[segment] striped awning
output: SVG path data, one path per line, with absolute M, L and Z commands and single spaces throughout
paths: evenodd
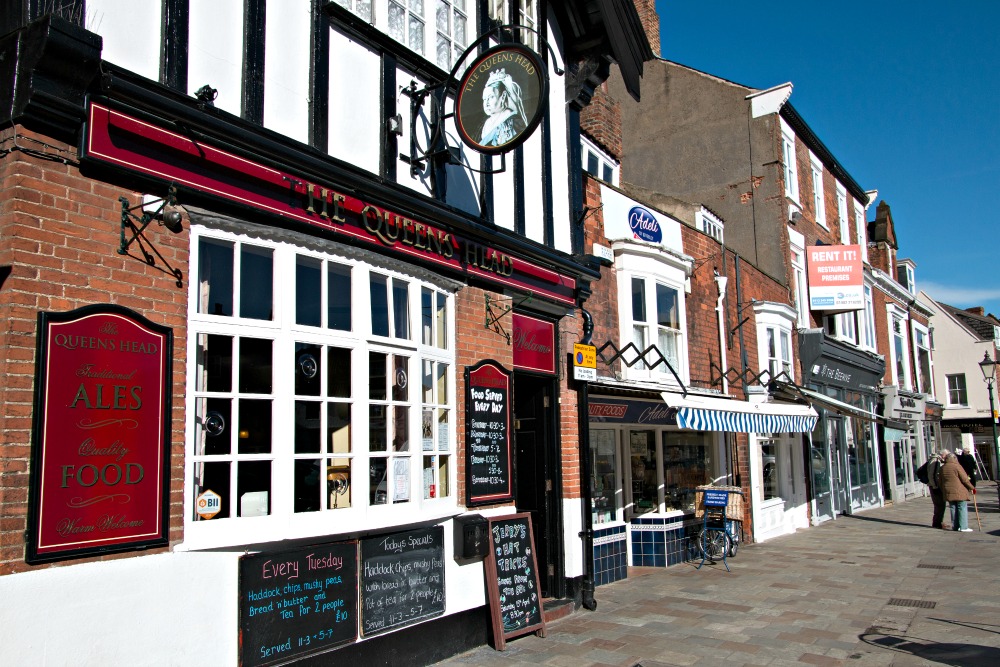
M 661 395 L 667 405 L 677 410 L 676 417 L 678 427 L 695 430 L 749 433 L 779 433 L 812 432 L 819 416 L 809 405 L 775 402 L 760 402 L 754 403 L 707 396 L 682 395 L 664 391 Z

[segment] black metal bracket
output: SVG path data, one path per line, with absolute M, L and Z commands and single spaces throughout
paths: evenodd
M 180 213 L 171 212 L 178 217 L 169 221 L 163 218 L 164 209 L 168 206 L 176 206 L 176 197 L 177 193 L 175 185 L 170 184 L 167 197 L 131 206 L 127 198 L 120 196 L 119 201 L 121 205 L 121 221 L 120 244 L 116 253 L 127 256 L 129 247 L 135 242 L 142 254 L 144 261 L 150 266 L 156 266 L 156 262 L 150 250 L 157 256 L 166 267 L 166 272 L 174 277 L 177 287 L 183 287 L 183 273 L 178 269 L 174 269 L 150 241 L 144 237 L 144 232 L 151 222 L 159 218 L 159 223 L 174 233 L 180 232 Z M 153 211 L 146 210 L 146 206 L 157 203 L 160 205 Z M 137 210 L 142 210 L 141 216 L 134 214 Z M 131 231 L 131 237 L 127 238 L 126 230 Z
M 491 329 L 495 332 L 505 337 L 508 345 L 511 345 L 511 335 L 503 326 L 499 319 L 514 309 L 530 301 L 532 297 L 530 293 L 515 303 L 513 301 L 508 305 L 502 305 L 497 301 L 491 298 L 490 293 L 484 294 L 485 308 L 485 319 L 484 328 Z M 501 312 L 497 312 L 497 307 Z
M 688 393 L 687 388 L 676 371 L 655 344 L 651 344 L 644 350 L 640 350 L 634 343 L 630 342 L 620 350 L 613 341 L 607 341 L 597 349 L 597 356 L 605 365 L 610 366 L 616 361 L 620 361 L 630 368 L 639 363 L 645 363 L 651 371 L 662 363 L 671 373 L 681 388 L 683 397 Z M 630 361 L 626 358 L 625 354 L 630 351 L 636 356 Z M 610 348 L 613 353 L 609 356 L 605 356 L 605 350 Z M 655 352 L 651 363 L 646 356 Z

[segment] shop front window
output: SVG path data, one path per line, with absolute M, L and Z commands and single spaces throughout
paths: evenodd
M 665 500 L 666 511 L 694 509 L 696 487 L 712 483 L 718 468 L 707 435 L 694 432 L 665 432 L 663 434 L 663 465 Z
M 658 490 L 656 444 L 654 431 L 632 431 L 629 442 L 630 447 L 632 496 L 632 510 L 635 515 L 656 511 L 659 505 Z
M 599 524 L 607 523 L 617 519 L 618 504 L 617 499 L 618 480 L 615 431 L 592 429 L 590 433 L 590 444 L 592 463 L 591 493 L 593 524 Z

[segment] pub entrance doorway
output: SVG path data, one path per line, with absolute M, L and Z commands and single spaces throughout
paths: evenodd
M 559 598 L 567 595 L 563 572 L 561 530 L 561 488 L 560 463 L 556 435 L 555 379 L 548 377 L 541 377 L 515 371 L 514 378 L 515 497 L 517 512 L 526 512 L 531 515 L 542 596 Z

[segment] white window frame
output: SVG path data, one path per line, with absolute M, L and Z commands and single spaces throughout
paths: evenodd
M 946 390 L 947 395 L 946 399 L 948 407 L 969 407 L 968 396 L 968 389 L 966 373 L 958 373 L 956 374 L 948 374 L 945 376 L 947 385 Z M 965 397 L 965 402 L 953 402 L 954 393 L 963 393 Z M 953 386 L 958 384 L 962 386 Z
M 863 313 L 864 322 L 863 327 L 864 336 L 861 342 L 861 347 L 872 351 L 876 350 L 876 343 L 873 290 L 872 285 L 865 283 L 863 287 L 865 306 Z
M 779 119 L 781 126 L 781 141 L 783 173 L 785 184 L 785 195 L 800 207 L 797 161 L 795 134 L 783 119 Z
M 912 386 L 911 379 L 912 369 L 910 369 L 909 338 L 907 334 L 908 326 L 908 313 L 893 304 L 888 304 L 887 309 L 887 317 L 889 340 L 889 355 L 892 372 L 893 383 L 900 389 L 911 390 Z M 897 353 L 896 344 L 897 336 L 903 349 Z M 895 324 L 898 320 L 900 328 L 898 334 L 895 330 Z M 903 377 L 899 377 L 899 369 L 901 365 L 903 372 Z M 900 353 L 903 359 L 897 358 Z
M 620 171 L 620 163 L 587 137 L 581 134 L 581 167 L 583 171 L 598 179 L 617 187 L 619 185 Z M 591 171 L 588 163 L 591 156 L 593 156 L 597 164 L 597 171 L 600 173 L 595 174 Z M 604 178 L 605 172 L 610 170 L 611 174 L 611 180 Z
M 828 229 L 828 225 L 825 207 L 825 200 L 823 182 L 823 165 L 815 155 L 810 151 L 810 163 L 812 175 L 813 193 L 815 216 L 815 221 L 821 226 Z
M 840 229 L 840 241 L 842 245 L 850 245 L 850 235 L 848 214 L 846 189 L 839 181 L 836 186 L 837 211 Z
M 686 298 L 685 282 L 693 269 L 693 261 L 645 244 L 638 244 L 631 241 L 616 241 L 613 245 L 617 272 L 620 339 L 622 349 L 634 340 L 634 324 L 632 313 L 632 286 L 633 278 L 645 280 L 645 303 L 646 319 L 643 323 L 646 327 L 646 347 L 650 344 L 652 333 L 657 327 L 656 312 L 656 285 L 660 284 L 676 291 L 679 325 L 677 329 L 670 331 L 676 335 L 676 364 L 674 370 L 685 385 L 689 382 L 689 367 L 687 343 Z M 630 367 L 622 365 L 622 378 L 631 381 L 654 381 L 676 386 L 677 382 L 670 370 L 662 363 L 650 370 L 647 365 L 640 362 Z M 625 358 L 631 362 L 636 356 L 628 353 Z
M 703 207 L 696 213 L 696 224 L 697 228 L 720 243 L 724 243 L 724 224 L 721 219 Z
M 856 224 L 856 242 L 860 248 L 863 262 L 868 264 L 867 241 L 867 222 L 865 210 L 861 204 L 855 200 L 854 205 Z
M 377 27 L 389 37 L 445 70 L 450 71 L 457 58 L 476 36 L 476 0 L 422 0 L 422 14 L 414 11 L 412 0 L 371 0 L 366 4 L 356 0 L 334 0 L 340 5 Z M 402 40 L 390 32 L 389 25 L 390 6 L 394 6 L 404 17 Z M 446 39 L 449 46 L 449 59 L 447 63 L 440 62 L 438 55 L 438 37 Z M 410 25 L 417 20 L 422 26 L 420 33 L 421 44 L 418 49 L 411 41 Z M 454 23 L 456 18 L 464 19 L 465 31 L 463 43 L 457 39 Z M 443 32 L 438 27 L 438 13 L 443 10 L 448 18 L 447 30 Z M 358 12 L 362 8 L 367 8 L 368 14 Z
M 790 248 L 790 259 L 792 271 L 793 288 L 795 299 L 795 306 L 797 313 L 797 323 L 799 328 L 808 328 L 810 323 L 809 316 L 810 311 L 809 302 L 805 255 L 805 246 L 804 235 L 789 227 L 788 229 Z
M 794 337 L 797 313 L 790 305 L 773 302 L 759 301 L 754 303 L 754 312 L 757 334 L 758 361 L 759 371 L 769 371 L 771 380 L 776 378 L 782 371 L 786 372 L 791 381 L 795 381 Z M 769 347 L 770 340 L 775 344 L 775 353 L 772 357 Z M 787 359 L 783 353 L 783 340 L 787 342 Z M 782 367 L 776 368 L 779 363 Z
M 914 383 L 916 391 L 933 396 L 934 394 L 933 365 L 933 357 L 931 353 L 930 333 L 928 328 L 918 322 L 912 321 L 912 334 L 913 338 L 911 343 L 915 352 L 914 359 L 916 366 L 913 370 L 914 378 Z M 930 386 L 926 387 L 922 386 L 919 364 L 919 358 L 921 349 L 926 352 L 929 364 L 928 375 Z M 922 346 L 919 342 L 922 335 L 924 342 Z
M 199 267 L 200 241 L 206 239 L 273 250 L 273 315 L 270 321 L 198 313 L 199 278 L 195 267 L 188 293 L 188 357 L 193 365 L 187 377 L 187 395 L 196 401 L 207 392 L 197 384 L 198 340 L 201 334 L 272 339 L 272 424 L 271 451 L 256 458 L 271 461 L 270 512 L 261 516 L 238 516 L 237 511 L 226 519 L 196 520 L 196 466 L 203 461 L 238 461 L 243 456 L 235 450 L 223 457 L 201 455 L 196 448 L 201 428 L 196 422 L 196 407 L 191 408 L 185 425 L 184 542 L 181 549 L 196 549 L 325 536 L 334 532 L 356 532 L 438 519 L 457 512 L 457 417 L 454 284 L 446 280 L 437 285 L 420 272 L 397 261 L 390 270 L 366 261 L 367 252 L 318 252 L 307 237 L 290 238 L 288 233 L 273 234 L 254 229 L 245 234 L 191 225 L 191 266 Z M 293 365 L 285 361 L 294 358 L 296 342 L 351 350 L 350 434 L 350 453 L 297 454 L 293 437 L 278 436 L 294 424 L 296 405 Z M 382 452 L 368 452 L 369 405 L 400 402 L 408 408 L 406 424 L 409 446 L 405 452 L 389 452 L 389 456 L 409 461 L 408 502 L 370 505 L 368 461 Z M 301 256 L 351 267 L 351 331 L 296 324 L 296 258 Z M 301 458 L 350 459 L 350 507 L 322 507 L 319 511 L 294 512 L 295 461 Z M 371 335 L 370 277 L 375 273 L 408 283 L 406 312 L 409 318 L 409 339 Z M 389 354 L 389 374 L 393 355 L 407 357 L 407 375 L 413 379 L 407 397 L 392 402 L 369 399 L 369 353 Z M 424 499 L 424 456 L 447 456 L 447 496 Z M 425 344 L 421 305 L 425 287 L 433 294 L 444 294 L 443 322 L 435 311 L 432 319 L 447 328 L 442 339 L 433 329 L 430 344 Z M 446 366 L 443 381 L 447 395 L 426 399 L 421 383 L 425 360 Z M 433 451 L 424 451 L 422 415 L 426 408 L 446 410 L 449 414 L 446 425 L 434 424 Z M 236 493 L 237 472 L 230 470 L 231 496 Z M 233 280 L 234 294 L 239 294 L 238 274 Z M 234 386 L 231 393 L 234 403 L 241 395 Z M 324 298 L 327 290 L 325 278 L 321 284 Z M 394 316 L 390 297 L 388 318 Z

